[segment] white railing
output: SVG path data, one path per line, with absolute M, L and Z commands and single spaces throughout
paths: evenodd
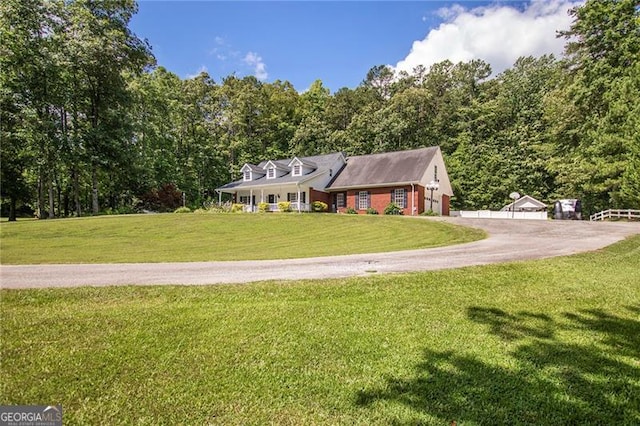
M 311 204 L 306 203 L 290 202 L 290 208 L 292 212 L 296 212 L 300 211 L 303 212 L 307 212 L 311 211 Z M 256 205 L 244 205 L 244 212 L 258 212 L 258 206 Z M 279 207 L 277 203 L 269 203 L 268 208 L 268 212 L 279 212 Z
M 640 220 L 640 210 L 626 209 L 609 209 L 594 214 L 590 216 L 590 221 L 593 221 L 609 219 L 621 219 L 636 220 Z

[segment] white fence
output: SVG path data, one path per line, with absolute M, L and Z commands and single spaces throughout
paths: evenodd
M 517 211 L 513 212 L 509 211 L 501 211 L 479 210 L 477 211 L 451 211 L 450 215 L 455 217 L 470 218 L 504 219 L 537 220 L 547 220 L 547 211 L 533 212 L 527 212 Z
M 636 220 L 640 220 L 640 210 L 624 209 L 609 209 L 594 214 L 590 216 L 590 220 L 593 221 L 609 219 L 621 219 Z

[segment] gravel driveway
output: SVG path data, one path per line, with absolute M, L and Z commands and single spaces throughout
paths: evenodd
M 269 280 L 317 279 L 455 268 L 459 267 L 566 255 L 599 249 L 632 235 L 640 233 L 640 224 L 616 222 L 497 220 L 490 219 L 433 218 L 418 217 L 406 220 L 440 220 L 454 224 L 480 228 L 488 232 L 489 238 L 476 242 L 439 248 L 386 253 L 325 257 L 288 260 L 135 264 L 38 265 L 0 265 L 0 283 L 2 288 L 32 288 L 88 286 L 177 284 L 188 285 L 198 285 L 224 283 L 242 283 Z

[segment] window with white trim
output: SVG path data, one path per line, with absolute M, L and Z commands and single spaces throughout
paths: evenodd
M 406 207 L 406 193 L 405 189 L 401 188 L 397 189 L 394 189 L 393 196 L 393 203 L 402 208 Z
M 336 207 L 338 208 L 342 208 L 346 207 L 345 198 L 345 193 L 337 193 L 336 196 Z
M 239 198 L 240 204 L 250 205 L 250 196 L 240 196 Z
M 267 169 L 267 179 L 272 179 L 276 177 L 276 171 L 274 167 L 272 167 Z
M 360 191 L 358 194 L 358 209 L 361 210 L 365 210 L 370 207 L 370 199 L 369 192 L 367 191 Z
M 243 174 L 243 180 L 246 181 L 251 181 L 251 171 L 249 170 L 245 170 Z
M 295 191 L 294 193 L 288 193 L 288 201 L 293 202 L 291 203 L 296 203 L 298 200 L 298 195 Z
M 295 176 L 301 176 L 302 174 L 302 166 L 298 164 L 299 165 L 294 165 L 292 171 L 292 175 Z

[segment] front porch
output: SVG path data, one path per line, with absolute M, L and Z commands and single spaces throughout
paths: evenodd
M 307 203 L 299 202 L 290 202 L 290 210 L 294 212 L 311 212 L 311 204 Z M 248 205 L 245 204 L 244 209 L 245 212 L 254 212 L 254 213 L 259 211 L 259 206 L 255 204 L 253 205 L 250 204 Z M 277 203 L 268 203 L 266 211 L 269 212 L 279 212 L 280 209 Z

